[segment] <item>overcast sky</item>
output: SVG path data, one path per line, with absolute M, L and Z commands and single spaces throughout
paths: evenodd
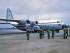
M 16 19 L 26 19 L 28 16 L 30 20 L 31 19 L 35 20 L 37 16 L 38 19 L 43 19 L 44 18 L 45 19 L 50 18 L 48 19 L 53 18 L 55 18 L 62 19 L 65 23 L 70 25 L 69 21 L 70 23 L 70 0 L 0 0 L 0 17 L 5 17 L 6 9 L 9 8 L 10 8 L 13 14 L 13 15 Z M 24 17 L 25 17 L 26 18 L 24 18 Z

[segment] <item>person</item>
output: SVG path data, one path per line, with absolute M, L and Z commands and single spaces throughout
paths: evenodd
M 56 31 L 52 30 L 52 37 L 54 40 L 54 32 Z
M 50 38 L 50 30 L 47 30 L 47 34 L 49 40 Z
M 68 35 L 68 28 L 64 28 L 63 32 L 64 30 L 64 39 L 67 39 Z
M 26 31 L 27 39 L 28 41 L 29 39 L 29 31 Z
M 41 40 L 44 36 L 44 31 L 41 29 L 39 33 L 41 34 L 39 36 Z

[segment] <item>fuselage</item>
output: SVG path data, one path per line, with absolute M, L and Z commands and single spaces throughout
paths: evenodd
M 21 30 L 24 31 L 28 30 L 29 31 L 39 31 L 41 29 L 45 31 L 48 30 L 53 30 L 57 31 L 62 30 L 62 24 L 58 24 L 50 23 L 36 23 L 36 21 L 31 21 L 27 20 L 26 21 L 22 21 L 18 22 L 18 24 L 13 26 L 17 27 L 16 28 Z

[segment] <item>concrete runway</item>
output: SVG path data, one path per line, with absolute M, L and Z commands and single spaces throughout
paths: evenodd
M 63 39 L 62 35 L 61 37 L 59 36 L 60 37 L 56 37 L 53 39 L 47 39 L 47 35 L 45 32 L 45 37 L 43 39 L 39 39 L 39 34 L 37 33 L 33 33 L 31 34 L 30 35 L 30 40 L 26 40 L 26 34 L 10 34 L 4 35 L 0 35 L 0 53 L 70 53 L 70 37 L 67 38 L 69 39 Z

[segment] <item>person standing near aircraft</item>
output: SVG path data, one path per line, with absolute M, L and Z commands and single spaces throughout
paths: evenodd
M 52 30 L 52 37 L 54 40 L 54 36 L 55 30 Z
M 50 30 L 47 30 L 47 34 L 49 40 L 50 38 Z
M 63 29 L 64 33 L 64 39 L 67 39 L 68 35 L 68 28 L 65 28 Z

